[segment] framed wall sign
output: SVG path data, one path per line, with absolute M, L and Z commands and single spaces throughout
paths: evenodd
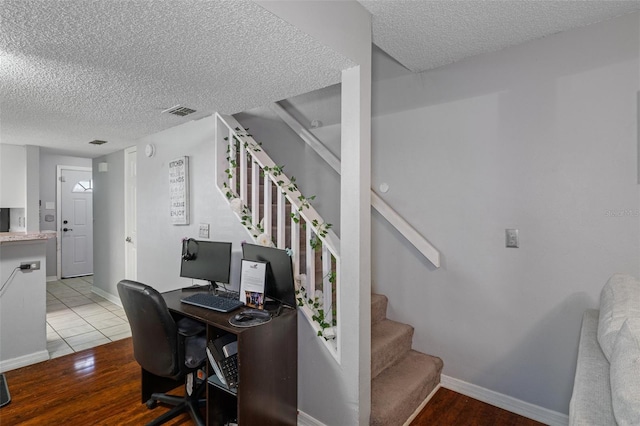
M 169 177 L 170 199 L 170 217 L 172 225 L 189 225 L 189 177 L 188 156 L 183 156 L 169 162 Z

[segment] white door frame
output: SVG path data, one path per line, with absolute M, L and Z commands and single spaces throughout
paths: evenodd
M 61 280 L 61 227 L 62 229 L 61 210 L 62 210 L 61 191 L 62 184 L 61 179 L 63 170 L 85 171 L 92 172 L 92 167 L 57 165 L 56 174 L 56 210 L 57 220 L 56 239 L 57 275 L 57 279 Z
M 131 256 L 130 250 L 136 250 L 137 244 L 137 234 L 131 231 L 137 229 L 136 224 L 137 218 L 135 215 L 136 205 L 131 205 L 130 201 L 132 194 L 128 194 L 131 188 L 130 184 L 131 176 L 129 169 L 129 156 L 133 154 L 137 154 L 137 146 L 132 146 L 124 150 L 125 156 L 124 163 L 124 189 L 125 235 L 125 279 L 137 280 L 137 258 Z M 133 241 L 126 240 L 133 236 Z M 134 179 L 133 184 L 137 184 Z M 137 168 L 137 160 L 136 165 Z

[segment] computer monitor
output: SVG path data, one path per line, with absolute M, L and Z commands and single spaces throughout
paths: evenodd
M 296 307 L 295 288 L 293 275 L 292 260 L 285 250 L 257 245 L 245 243 L 243 245 L 243 258 L 249 260 L 267 262 L 267 273 L 265 287 L 265 296 L 280 303 L 280 304 L 294 308 Z
M 206 280 L 210 282 L 214 289 L 217 287 L 216 283 L 229 283 L 230 278 L 232 243 L 228 242 L 219 242 L 190 239 L 184 239 L 182 247 L 182 252 L 180 276 L 188 278 Z

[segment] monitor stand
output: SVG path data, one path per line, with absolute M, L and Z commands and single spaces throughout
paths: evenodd
M 196 292 L 201 292 L 208 291 L 210 286 L 208 285 L 191 285 L 193 286 L 184 287 L 181 289 L 183 292 L 187 292 L 191 291 Z
M 218 296 L 226 298 L 237 299 L 239 298 L 239 293 L 235 291 L 231 290 L 227 290 L 216 283 L 212 283 L 212 293 Z
M 283 306 L 279 301 L 273 300 L 266 300 L 264 304 L 264 310 L 265 310 L 271 313 L 273 317 L 279 316 L 282 310 Z

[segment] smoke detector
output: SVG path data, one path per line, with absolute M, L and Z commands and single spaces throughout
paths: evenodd
M 197 111 L 196 110 L 178 105 L 175 106 L 170 108 L 163 111 L 161 112 L 163 113 L 167 113 L 182 117 L 193 113 Z
M 96 140 L 98 139 L 91 141 L 90 140 L 89 144 L 97 145 L 101 145 L 107 143 L 107 141 L 103 140 Z

